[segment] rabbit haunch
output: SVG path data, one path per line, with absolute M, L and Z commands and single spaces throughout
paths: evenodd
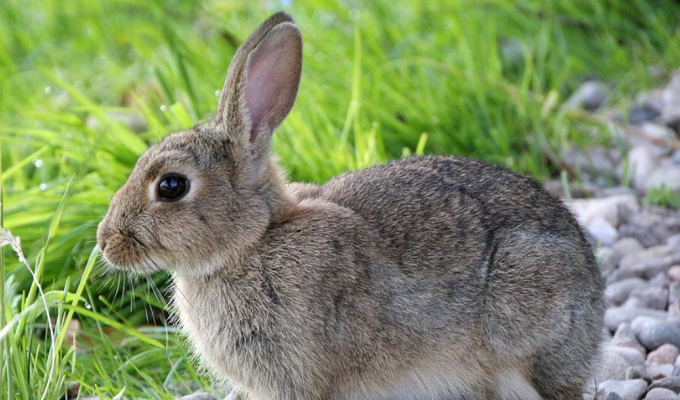
M 231 62 L 215 120 L 163 139 L 144 154 L 121 189 L 117 192 L 98 231 L 98 241 L 107 261 L 117 267 L 143 272 L 162 268 L 173 270 L 177 315 L 199 357 L 209 368 L 257 400 L 423 399 L 577 399 L 588 376 L 598 350 L 603 315 L 602 280 L 591 250 L 577 222 L 560 202 L 529 179 L 502 168 L 462 157 L 412 157 L 338 176 L 321 186 L 298 183 L 287 184 L 270 152 L 272 134 L 292 108 L 299 84 L 302 59 L 301 34 L 288 15 L 279 12 L 263 23 L 241 46 Z M 187 181 L 177 199 L 164 198 L 156 187 L 169 176 Z

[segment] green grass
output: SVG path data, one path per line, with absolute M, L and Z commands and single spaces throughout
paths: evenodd
M 23 264 L 8 250 L 0 278 L 2 314 L 0 397 L 58 399 L 68 381 L 80 381 L 84 392 L 113 396 L 121 392 L 132 398 L 172 398 L 168 388 L 194 381 L 205 387 L 210 382 L 190 359 L 180 337 L 162 323 L 163 276 L 150 280 L 107 275 L 93 257 L 94 232 L 113 192 L 123 183 L 140 153 L 164 135 L 212 117 L 228 62 L 239 43 L 268 15 L 283 8 L 294 15 L 305 37 L 305 63 L 299 99 L 290 116 L 275 135 L 275 150 L 295 180 L 322 182 L 335 174 L 412 153 L 449 153 L 470 155 L 542 178 L 561 175 L 555 159 L 569 143 L 583 146 L 610 141 L 607 128 L 578 112 L 563 112 L 559 105 L 588 75 L 597 74 L 615 85 L 608 105 L 620 108 L 631 93 L 659 84 L 647 73 L 648 66 L 676 67 L 680 56 L 680 5 L 676 2 L 644 0 L 549 0 L 348 1 L 322 0 L 267 2 L 255 7 L 236 0 L 174 1 L 3 0 L 0 4 L 0 135 L 5 227 L 21 238 L 27 262 Z M 138 133 L 110 118 L 111 112 L 123 110 L 139 115 L 147 127 Z M 66 339 L 71 318 L 80 323 L 76 346 Z M 51 332 L 44 340 L 36 336 L 36 331 Z M 46 319 L 45 303 L 52 319 Z
M 664 184 L 660 186 L 651 188 L 646 195 L 643 202 L 647 205 L 656 205 L 673 209 L 680 209 L 680 195 Z

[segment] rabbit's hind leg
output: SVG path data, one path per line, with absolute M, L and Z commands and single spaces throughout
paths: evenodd
M 582 356 L 582 360 L 578 360 L 578 355 L 580 347 L 574 346 L 565 346 L 561 348 L 555 348 L 548 350 L 537 356 L 535 361 L 531 379 L 537 390 L 545 400 L 561 400 L 582 399 L 583 389 L 587 380 L 589 370 L 587 361 L 587 356 Z M 565 355 L 568 351 L 571 354 Z
M 599 347 L 602 342 L 602 331 L 598 329 L 602 324 L 599 312 L 595 311 L 598 305 L 593 306 L 590 300 L 586 297 L 571 300 L 569 305 L 571 322 L 568 334 L 560 341 L 536 353 L 529 362 L 532 366 L 530 378 L 534 386 L 545 400 L 560 400 L 581 399 L 584 387 L 597 363 L 595 361 L 599 352 Z

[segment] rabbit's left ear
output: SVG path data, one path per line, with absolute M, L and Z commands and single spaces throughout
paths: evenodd
M 300 81 L 302 62 L 302 42 L 301 33 L 288 14 L 278 13 L 268 19 L 241 46 L 234 57 L 229 69 L 226 82 L 220 98 L 217 120 L 231 141 L 243 145 L 242 151 L 249 151 L 254 162 L 267 158 L 273 132 L 281 123 L 289 113 L 295 101 Z

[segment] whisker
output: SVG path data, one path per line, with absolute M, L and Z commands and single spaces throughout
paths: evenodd
M 117 274 L 115 278 L 116 280 L 116 288 L 114 296 L 116 299 L 118 296 L 118 294 L 120 290 L 121 282 L 122 278 L 120 274 Z
M 131 274 L 129 279 L 130 283 L 130 312 L 131 312 L 136 308 L 135 304 L 136 300 L 136 296 L 134 295 L 135 289 L 135 283 L 133 278 Z
M 120 308 L 124 307 L 124 303 L 123 302 L 126 296 L 126 294 L 128 282 L 130 278 L 128 274 L 124 274 L 122 277 L 122 287 L 120 303 Z
M 143 271 L 144 275 L 148 277 L 148 272 L 144 260 L 140 260 L 139 264 L 141 268 Z M 147 303 L 145 302 L 143 306 L 144 311 L 145 315 L 145 319 L 148 324 L 149 321 L 149 315 L 147 307 Z M 145 291 L 145 293 L 148 298 L 148 284 Z
M 153 289 L 158 300 L 163 303 L 164 306 L 167 310 L 168 304 L 164 299 L 166 299 L 165 298 L 155 283 L 152 279 L 149 279 L 149 282 Z M 158 271 L 162 270 L 162 269 L 151 257 L 147 257 L 147 261 L 153 264 L 155 270 Z

